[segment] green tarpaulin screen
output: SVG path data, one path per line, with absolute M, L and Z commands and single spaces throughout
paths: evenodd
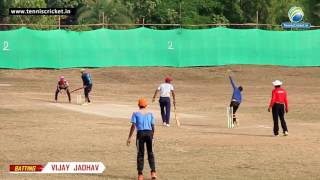
M 56 68 L 89 67 L 130 66 L 169 66 L 178 67 L 201 66 L 214 66 L 236 64 L 274 65 L 291 66 L 320 66 L 320 30 L 300 31 L 267 31 L 254 29 L 246 30 L 239 30 L 223 28 L 216 28 L 200 30 L 177 29 L 173 30 L 154 30 L 146 28 L 141 28 L 129 30 L 118 30 L 102 29 L 84 32 L 77 32 L 61 30 L 40 31 L 22 28 L 22 29 L 7 31 L 0 31 L 0 68 L 11 68 L 15 69 L 34 68 Z

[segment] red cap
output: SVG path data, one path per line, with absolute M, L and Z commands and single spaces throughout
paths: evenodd
M 166 77 L 165 80 L 166 83 L 170 83 L 173 79 L 169 77 Z

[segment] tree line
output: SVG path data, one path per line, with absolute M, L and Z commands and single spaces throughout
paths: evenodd
M 309 22 L 313 25 L 320 25 L 320 0 L 0 0 L 0 24 L 34 24 L 43 25 L 43 27 L 37 26 L 30 28 L 53 29 L 58 28 L 54 26 L 48 27 L 44 25 L 56 25 L 59 19 L 60 24 L 65 25 L 79 25 L 71 28 L 73 30 L 89 30 L 99 28 L 99 26 L 86 26 L 86 24 L 98 24 L 103 22 L 107 24 L 119 24 L 116 26 L 108 26 L 107 28 L 121 29 L 138 27 L 134 25 L 130 26 L 123 26 L 120 24 L 174 24 L 189 25 L 212 24 L 240 24 L 253 23 L 266 24 L 279 25 L 283 22 L 288 21 L 287 13 L 290 7 L 295 6 L 302 7 L 305 14 L 304 21 Z M 43 16 L 19 15 L 9 16 L 9 8 L 76 8 L 76 14 L 71 16 Z M 172 26 L 150 26 L 150 28 L 163 29 L 176 28 Z M 12 26 L 0 26 L 0 29 L 12 29 L 18 27 Z M 264 27 L 268 29 L 274 29 L 279 27 L 268 26 Z M 194 28 L 208 28 L 205 26 L 195 26 Z

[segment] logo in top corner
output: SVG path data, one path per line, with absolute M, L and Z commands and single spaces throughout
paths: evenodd
M 290 8 L 288 12 L 288 15 L 290 22 L 283 22 L 281 25 L 283 29 L 310 29 L 312 24 L 303 22 L 304 13 L 301 7 L 298 7 L 294 6 Z
M 304 16 L 304 13 L 302 9 L 303 8 L 297 7 L 293 6 L 295 7 L 291 7 L 288 12 L 288 16 L 291 22 L 296 23 L 300 22 L 302 21 Z

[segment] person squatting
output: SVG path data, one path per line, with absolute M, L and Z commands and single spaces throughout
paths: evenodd
M 66 80 L 64 76 L 60 76 L 57 86 L 55 94 L 55 102 L 59 101 L 58 100 L 58 94 L 62 92 L 61 90 L 65 90 L 67 92 L 69 103 L 71 103 L 71 97 L 69 89 L 69 84 L 67 80 Z

